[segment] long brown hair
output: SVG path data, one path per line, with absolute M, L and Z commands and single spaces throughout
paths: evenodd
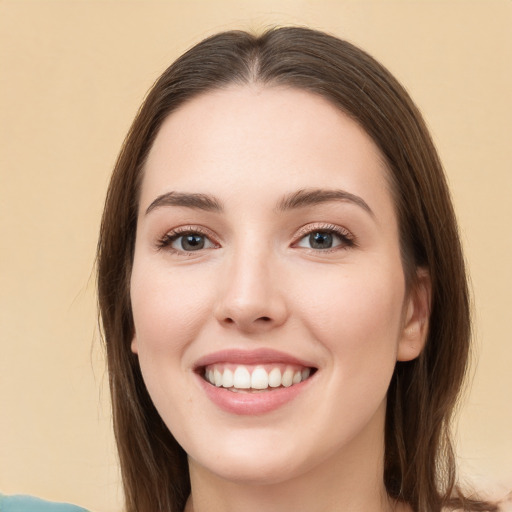
M 450 421 L 466 372 L 470 339 L 470 316 L 467 283 L 455 216 L 440 161 L 421 115 L 405 90 L 385 68 L 362 50 L 335 37 L 305 28 L 287 27 L 270 30 L 258 36 L 240 31 L 225 32 L 211 37 L 194 46 L 166 70 L 153 86 L 132 125 L 117 161 L 107 195 L 98 248 L 98 284 L 100 313 L 107 351 L 114 423 L 128 512 L 182 511 L 190 489 L 186 454 L 166 427 L 153 405 L 143 381 L 136 356 L 129 349 L 134 330 L 131 309 L 129 287 L 135 240 L 139 190 L 146 158 L 162 122 L 176 108 L 197 95 L 235 83 L 241 84 L 254 83 L 295 87 L 322 96 L 358 122 L 378 145 L 387 162 L 398 218 L 403 265 L 407 283 L 412 287 L 418 266 L 428 268 L 432 284 L 431 311 L 428 339 L 424 351 L 415 361 L 397 363 L 388 393 L 385 439 L 385 468 L 383 478 L 389 495 L 410 505 L 415 512 L 435 512 L 446 506 L 468 510 L 495 510 L 494 505 L 464 497 L 456 486 L 455 463 L 449 431 Z

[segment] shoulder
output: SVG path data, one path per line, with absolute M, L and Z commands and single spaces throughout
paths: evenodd
M 71 504 L 51 502 L 30 496 L 24 495 L 19 495 L 7 496 L 0 494 L 0 512 L 87 512 L 85 509 Z

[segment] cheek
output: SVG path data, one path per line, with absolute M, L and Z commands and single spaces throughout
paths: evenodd
M 403 302 L 405 287 L 401 266 L 394 265 L 375 267 L 379 271 L 372 271 L 372 265 L 361 269 L 350 268 L 345 271 L 337 269 L 317 275 L 311 283 L 311 290 L 317 290 L 308 296 L 303 293 L 296 295 L 302 297 L 301 310 L 309 312 L 305 316 L 309 329 L 334 357 L 332 363 L 346 366 L 345 371 L 356 373 L 363 366 L 370 369 L 381 368 L 384 359 L 394 366 L 401 328 Z M 352 365 L 344 365 L 349 359 Z
M 204 321 L 207 308 L 207 289 L 188 278 L 186 271 L 168 269 L 165 265 L 155 265 L 151 259 L 135 256 L 131 280 L 131 299 L 135 330 L 135 336 L 132 345 L 138 355 L 138 359 L 145 384 L 155 406 L 171 431 L 181 439 L 187 439 L 187 426 L 181 419 L 193 412 L 193 406 L 190 388 L 183 377 L 183 354 L 196 337 Z
M 211 302 L 211 291 L 206 284 L 209 279 L 201 279 L 196 275 L 193 280 L 186 270 L 178 269 L 168 269 L 146 263 L 141 259 L 135 258 L 131 281 L 131 298 L 136 337 L 136 342 L 138 351 L 146 349 L 161 352 L 165 352 L 172 348 L 183 347 L 193 340 L 207 317 Z

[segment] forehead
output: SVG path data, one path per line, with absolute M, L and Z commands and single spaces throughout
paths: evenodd
M 194 98 L 169 115 L 160 128 L 145 165 L 140 207 L 144 208 L 158 195 L 172 190 L 211 193 L 229 199 L 246 196 L 254 201 L 259 196 L 268 198 L 302 188 L 341 188 L 362 196 L 377 207 L 388 207 L 392 201 L 387 179 L 388 173 L 383 157 L 374 142 L 357 123 L 321 96 L 295 88 L 269 87 L 256 84 L 240 86 L 234 85 L 223 89 L 211 91 Z

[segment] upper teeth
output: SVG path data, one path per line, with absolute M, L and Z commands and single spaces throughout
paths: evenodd
M 242 365 L 236 366 L 231 368 L 223 365 L 210 365 L 205 370 L 205 378 L 212 384 L 218 387 L 241 389 L 249 389 L 262 390 L 270 388 L 276 388 L 281 386 L 288 387 L 306 380 L 310 374 L 310 368 L 302 368 L 283 365 L 266 367 L 260 366 L 250 367 Z

